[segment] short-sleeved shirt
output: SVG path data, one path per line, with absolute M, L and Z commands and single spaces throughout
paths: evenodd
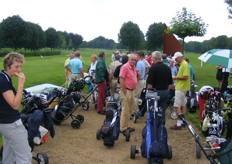
M 80 69 L 84 68 L 83 67 L 82 62 L 79 58 L 76 57 L 74 58 L 67 63 L 66 66 L 70 67 L 73 74 L 79 74 L 80 73 Z
M 188 79 L 186 80 L 176 80 L 176 84 L 175 89 L 177 90 L 186 91 L 190 90 L 190 70 L 188 64 L 185 60 L 182 60 L 182 62 L 180 64 L 179 70 L 177 76 L 177 77 L 188 76 Z
M 176 76 L 178 72 L 177 67 L 175 66 L 171 66 L 173 67 L 170 67 L 172 75 L 172 76 Z
M 136 69 L 130 66 L 129 62 L 127 62 L 127 63 L 121 66 L 119 77 L 124 79 L 124 82 L 125 88 L 132 90 L 134 90 L 136 88 L 137 82 L 137 76 Z
M 147 84 L 153 85 L 152 86 L 152 87 L 158 90 L 167 90 L 169 86 L 169 85 L 173 84 L 173 82 L 170 68 L 168 66 L 161 62 L 157 62 L 156 64 L 153 64 L 149 71 L 147 80 Z
M 140 74 L 140 79 L 138 80 L 144 80 L 146 68 L 144 62 L 142 60 L 138 60 L 137 64 L 136 65 L 136 69 L 137 73 L 138 71 L 142 74 Z
M 12 90 L 15 95 L 16 95 L 16 91 L 12 84 L 11 78 L 3 71 L 0 74 L 0 123 L 6 124 L 15 122 L 16 120 L 20 119 L 20 115 L 18 110 L 14 110 L 6 101 L 3 96 L 3 93 L 7 91 Z

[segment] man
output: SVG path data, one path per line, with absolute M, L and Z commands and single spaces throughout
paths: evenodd
M 231 70 L 231 68 L 229 68 L 223 67 L 222 72 L 222 79 L 223 77 L 222 82 L 221 91 L 222 95 L 227 89 L 228 83 L 229 74 Z
M 175 95 L 174 108 L 175 106 L 177 116 L 181 113 L 186 114 L 186 106 L 185 108 L 186 102 L 186 93 L 189 89 L 190 91 L 190 71 L 188 65 L 188 63 L 184 60 L 183 55 L 181 52 L 176 52 L 174 55 L 174 59 L 176 62 L 176 63 L 180 65 L 179 70 L 177 76 L 173 76 L 173 80 L 176 80 L 175 87 Z M 170 129 L 175 130 L 181 130 L 184 126 L 182 120 L 178 119 L 176 124 L 174 126 L 170 127 Z
M 78 56 L 80 57 L 77 57 L 81 60 L 83 68 L 84 68 L 84 61 L 80 53 L 80 52 L 75 49 L 74 48 L 72 53 L 75 55 L 76 54 L 80 54 Z
M 131 131 L 132 133 L 135 129 L 128 126 L 129 118 L 132 113 L 132 112 L 134 105 L 134 89 L 136 88 L 137 82 L 137 75 L 136 71 L 135 64 L 137 60 L 137 56 L 134 54 L 129 54 L 129 59 L 127 63 L 123 65 L 122 66 L 120 70 L 120 76 L 119 74 L 120 79 L 120 83 L 121 87 L 120 96 L 122 99 L 122 108 L 120 122 L 120 129 L 123 133 L 124 132 L 127 130 Z
M 66 79 L 65 85 L 66 83 L 68 85 L 70 83 L 69 80 L 71 75 L 71 71 L 70 73 L 65 67 L 65 75 Z M 66 55 L 70 57 L 69 58 L 65 60 L 64 67 L 66 66 L 66 65 L 70 60 L 74 58 L 74 54 L 72 53 L 68 54 L 70 55 Z
M 188 66 L 190 70 L 190 80 L 194 80 L 194 71 L 192 65 L 190 63 L 188 58 L 186 57 L 184 58 L 185 60 L 188 64 Z
M 178 70 L 176 66 L 175 67 L 175 63 L 174 59 L 170 59 L 169 62 L 169 67 L 171 70 L 171 72 L 172 76 L 176 76 L 178 72 Z M 170 88 L 169 91 L 169 98 L 168 105 L 171 105 L 170 102 L 171 104 L 171 101 L 175 95 L 175 91 L 174 87 L 172 88 Z M 174 108 L 171 106 L 171 118 L 173 119 L 177 119 L 177 117 L 176 113 L 175 108 Z
M 167 54 L 164 54 L 163 52 L 162 57 L 162 61 L 165 65 L 169 66 L 169 60 L 167 58 Z
M 74 53 L 74 58 L 67 63 L 65 67 L 66 70 L 72 73 L 71 74 L 70 76 L 68 85 L 70 85 L 70 84 L 73 79 L 77 79 L 84 78 L 84 73 L 82 63 L 80 59 L 79 60 L 80 54 L 81 53 L 76 53 L 75 55 Z
M 158 51 L 154 51 L 152 54 L 152 58 L 153 64 L 149 71 L 148 77 L 147 80 L 147 90 L 156 89 L 158 96 L 160 96 L 159 105 L 162 111 L 162 114 L 164 122 L 165 122 L 165 113 L 169 96 L 169 86 L 170 88 L 172 84 L 173 86 L 173 82 L 170 68 L 162 62 L 162 53 Z
M 138 83 L 137 84 L 134 92 L 135 96 L 134 107 L 134 114 L 136 114 L 139 110 L 138 100 L 139 96 L 140 96 L 145 84 L 145 77 L 146 69 L 145 65 L 143 61 L 142 54 L 140 53 L 135 54 L 137 55 L 137 60 L 138 60 L 136 64 L 136 68 L 137 76 Z
M 110 80 L 111 84 L 110 82 L 111 88 L 111 95 L 113 95 L 117 86 L 118 82 L 118 78 L 116 77 L 114 77 L 114 72 L 117 67 L 123 63 L 119 62 L 120 57 L 119 54 L 116 54 L 115 57 L 115 61 L 112 62 L 109 66 L 109 76 Z
M 95 83 L 97 83 L 98 90 L 98 94 L 97 109 L 98 114 L 102 114 L 104 115 L 105 113 L 103 109 L 103 106 L 105 98 L 106 81 L 105 75 L 106 75 L 107 72 L 108 74 L 106 67 L 105 60 L 106 54 L 104 52 L 100 52 L 98 57 L 95 74 Z

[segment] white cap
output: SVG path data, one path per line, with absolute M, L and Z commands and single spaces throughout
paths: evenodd
M 174 61 L 177 57 L 183 57 L 183 54 L 180 52 L 176 52 L 173 57 Z

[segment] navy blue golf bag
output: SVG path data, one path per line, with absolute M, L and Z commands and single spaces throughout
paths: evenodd
M 142 138 L 143 138 L 141 146 L 141 153 L 143 157 L 148 159 L 155 158 L 161 159 L 168 158 L 169 158 L 169 147 L 167 143 L 167 133 L 163 118 L 162 117 L 162 113 L 161 109 L 158 108 L 158 102 L 159 96 L 157 96 L 157 92 L 151 91 L 147 91 L 146 96 L 147 105 L 146 103 L 147 111 L 147 116 L 146 125 L 143 129 L 142 134 Z
M 120 120 L 118 108 L 119 108 L 118 103 L 115 101 L 108 101 L 106 107 L 106 117 L 100 130 L 100 135 L 103 140 L 104 145 L 109 147 L 114 146 L 114 141 L 118 139 L 120 131 Z

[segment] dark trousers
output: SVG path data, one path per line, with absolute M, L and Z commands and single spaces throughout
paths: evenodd
M 104 81 L 97 84 L 98 90 L 98 95 L 97 108 L 97 112 L 99 112 L 103 111 L 103 108 L 105 97 L 106 81 L 105 80 Z
M 165 116 L 167 105 L 168 100 L 169 96 L 169 90 L 157 90 L 157 93 L 159 97 L 160 95 L 160 100 L 158 102 L 159 107 L 162 109 L 162 115 L 165 123 Z
M 221 89 L 221 93 L 224 93 L 227 88 L 228 84 L 229 72 L 223 72 L 223 76 Z

